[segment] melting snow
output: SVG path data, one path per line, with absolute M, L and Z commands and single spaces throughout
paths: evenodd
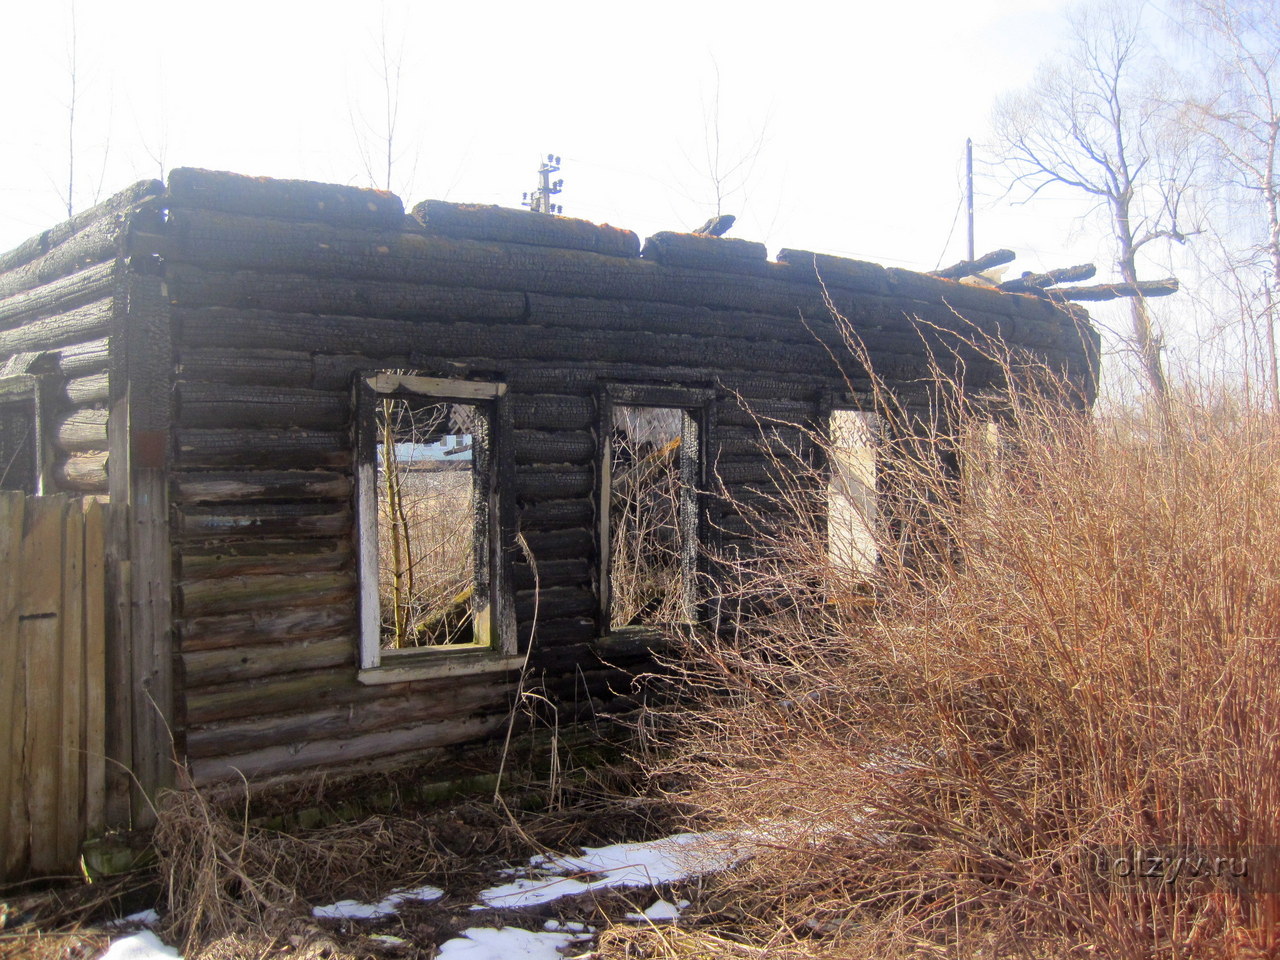
M 114 941 L 99 960 L 181 960 L 181 956 L 176 949 L 165 945 L 152 931 L 145 931 Z
M 702 834 L 682 833 L 654 841 L 616 844 L 598 848 L 585 848 L 581 856 L 532 857 L 528 865 L 538 876 L 519 879 L 484 890 L 480 895 L 481 902 L 471 909 L 526 907 L 541 904 L 567 896 L 612 887 L 654 886 L 726 869 L 744 856 L 744 851 L 737 837 L 727 834 Z
M 314 917 L 327 919 L 376 919 L 396 913 L 403 902 L 411 900 L 430 901 L 444 897 L 444 890 L 428 885 L 406 890 L 396 890 L 377 903 L 365 903 L 353 900 L 343 900 L 327 906 L 315 907 L 311 910 Z
M 562 951 L 581 937 L 573 934 L 531 931 L 515 927 L 496 928 L 470 928 L 464 931 L 462 936 L 448 941 L 441 945 L 436 960 L 563 960 Z
M 667 921 L 674 921 L 680 919 L 682 906 L 660 899 L 640 913 L 630 913 L 625 916 L 625 920 L 658 922 Z M 688 901 L 683 901 L 679 902 L 687 907 Z

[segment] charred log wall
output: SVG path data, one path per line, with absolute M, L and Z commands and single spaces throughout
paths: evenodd
M 169 483 L 177 735 L 198 782 L 346 766 L 487 737 L 504 726 L 516 677 L 510 670 L 367 686 L 358 680 L 352 386 L 357 371 L 398 368 L 430 376 L 506 383 L 510 417 L 497 454 L 508 523 L 524 546 L 511 554 L 511 587 L 520 643 L 532 643 L 533 681 L 561 704 L 561 717 L 624 705 L 631 689 L 627 665 L 599 652 L 598 511 L 604 396 L 609 385 L 695 389 L 710 397 L 703 442 L 709 488 L 730 494 L 707 501 L 707 529 L 723 543 L 751 547 L 751 531 L 729 501 L 756 497 L 779 479 L 760 445 L 760 421 L 818 426 L 831 403 L 871 391 L 869 372 L 847 346 L 846 332 L 860 340 L 879 375 L 907 402 L 927 403 L 934 363 L 962 364 L 967 383 L 987 386 L 1000 372 L 956 337 L 997 336 L 1087 380 L 1094 341 L 1085 321 L 1039 299 L 993 292 L 870 264 L 787 250 L 770 263 L 761 244 L 663 233 L 642 245 L 629 231 L 519 211 L 428 202 L 406 217 L 398 198 L 376 191 L 181 170 L 172 173 L 161 217 L 142 210 L 131 221 L 126 250 L 140 269 L 159 272 L 169 299 L 173 380 Z M 68 457 L 96 455 L 106 348 L 93 346 L 107 329 L 81 310 L 98 303 L 116 266 L 23 274 L 34 256 L 7 269 L 69 290 L 52 306 L 16 307 L 0 337 L 16 336 L 17 349 L 55 349 L 69 373 L 60 436 Z M 770 441 L 782 456 L 806 455 L 803 430 L 779 427 Z M 55 331 L 36 343 L 38 324 L 56 316 Z M 832 308 L 846 319 L 844 333 L 831 319 Z M 31 286 L 0 302 L 2 313 Z

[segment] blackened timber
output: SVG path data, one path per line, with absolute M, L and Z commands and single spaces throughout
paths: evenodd
M 111 298 L 100 300 L 11 329 L 0 331 L 0 355 L 33 350 L 49 350 L 97 338 L 108 331 L 112 319 L 114 306 Z
M 1180 284 L 1175 277 L 1154 281 L 1140 281 L 1135 284 L 1120 283 L 1102 284 L 1084 287 L 1058 287 L 1045 292 L 1056 298 L 1080 301 L 1105 301 L 1127 297 L 1158 297 L 1167 296 L 1177 292 Z
M 178 506 L 176 512 L 175 531 L 185 538 L 207 538 L 213 535 L 244 537 L 330 537 L 351 530 L 352 516 L 350 505 L 343 503 L 248 503 L 244 504 Z
M 588 430 L 565 431 L 514 430 L 513 435 L 514 455 L 518 461 L 529 463 L 554 463 L 585 464 L 591 461 L 596 448 L 596 437 Z
M 513 423 L 518 428 L 551 429 L 583 429 L 592 426 L 597 414 L 594 398 L 587 396 L 544 394 L 513 394 L 510 400 Z
M 555 526 L 578 526 L 588 524 L 594 516 L 594 505 L 588 498 L 579 498 L 537 501 L 526 505 L 518 511 L 518 521 L 522 527 L 543 528 Z
M 592 591 L 579 586 L 544 586 L 538 591 L 518 591 L 515 596 L 515 605 L 518 621 L 527 622 L 532 620 L 536 609 L 538 620 L 557 620 L 570 617 L 588 616 L 598 607 L 598 601 Z
M 559 560 L 549 560 L 532 565 L 525 562 L 513 563 L 513 584 L 517 591 L 534 590 L 535 584 L 541 587 L 572 585 L 579 585 L 591 582 L 592 570 L 586 558 L 579 557 Z
M 589 495 L 593 488 L 594 474 L 585 464 L 576 466 L 560 464 L 552 465 L 517 464 L 514 474 L 516 503 L 573 497 L 584 497 Z
M 68 379 L 63 388 L 62 393 L 65 400 L 72 405 L 81 406 L 107 401 L 109 389 L 109 378 L 106 370 L 85 376 Z
M 962 260 L 950 266 L 934 271 L 929 275 L 940 278 L 956 280 L 975 275 L 983 271 L 1012 262 L 1016 257 L 1016 252 L 1006 249 L 1000 249 L 982 255 L 971 260 Z
M 410 319 L 422 316 L 438 316 L 458 319 L 519 320 L 525 315 L 525 300 L 521 293 L 411 282 L 371 281 L 359 283 L 302 273 L 282 274 L 250 269 L 228 272 L 212 271 L 193 264 L 177 263 L 166 266 L 166 277 L 173 305 L 245 308 L 291 313 L 366 315 L 396 319 Z
M 350 411 L 350 400 L 341 394 L 296 387 L 259 386 L 251 390 L 219 383 L 186 381 L 178 384 L 178 423 L 190 427 L 292 427 L 316 429 L 332 429 L 340 427 L 346 422 Z
M 128 211 L 148 198 L 164 194 L 164 184 L 157 180 L 143 180 L 132 185 L 100 203 L 33 237 L 8 253 L 0 255 L 0 273 L 6 273 L 35 260 L 62 245 L 97 222 L 108 219 L 117 214 Z
M 1020 277 L 999 284 L 999 289 L 1006 292 L 1040 293 L 1047 287 L 1066 282 L 1079 282 L 1091 279 L 1096 273 L 1096 266 L 1092 264 L 1081 264 L 1074 266 L 1054 269 L 1041 273 L 1024 272 Z
M 833 355 L 812 339 L 764 342 L 745 339 L 636 331 L 625 339 L 606 329 L 577 329 L 529 324 L 507 326 L 425 320 L 416 322 L 350 317 L 267 313 L 245 310 L 175 308 L 175 315 L 184 325 L 186 343 L 203 347 L 227 347 L 248 341 L 271 349 L 284 349 L 306 342 L 318 351 L 347 352 L 355 345 L 374 354 L 390 355 L 402 351 L 407 343 L 430 343 L 437 355 L 491 362 L 510 360 L 701 366 L 705 370 L 759 370 L 761 351 L 767 351 L 771 367 L 782 373 L 838 372 Z
M 802 306 L 817 314 L 826 310 L 820 293 L 811 283 L 797 282 L 786 264 L 766 264 L 764 276 L 734 275 L 660 264 L 650 260 L 606 257 L 586 252 L 388 232 L 342 231 L 316 224 L 290 223 L 188 210 L 171 214 L 165 262 L 190 262 L 218 270 L 256 269 L 271 273 L 318 274 L 355 280 L 385 281 L 680 304 L 754 310 L 789 316 Z
M 58 353 L 58 368 L 64 375 L 73 376 L 106 369 L 109 361 L 109 346 L 110 342 L 108 338 L 100 338 L 63 347 Z
M 768 275 L 767 252 L 764 244 L 747 240 L 663 231 L 647 238 L 640 254 L 643 258 L 665 264 L 704 270 L 756 276 Z
M 183 468 L 200 467 L 218 468 L 241 465 L 268 469 L 336 467 L 347 467 L 351 461 L 348 436 L 342 431 L 290 429 L 216 429 L 178 428 L 176 435 L 176 464 Z
M 0 326 L 7 329 L 61 313 L 82 305 L 111 295 L 117 282 L 118 264 L 110 261 L 77 272 L 35 288 L 0 300 Z
M 310 500 L 345 500 L 350 496 L 352 485 L 349 475 L 327 471 L 236 471 L 238 472 L 180 473 L 175 475 L 173 486 L 173 499 L 177 502 L 207 503 L 216 502 L 232 503 L 265 500 L 305 501 Z
M 243 349 L 216 348 L 212 349 L 189 348 L 181 352 L 176 374 L 182 379 L 196 381 L 202 380 L 241 385 L 270 385 L 284 387 L 312 387 L 314 361 L 310 354 L 296 351 L 274 350 L 257 350 L 247 347 Z
M 532 211 L 484 205 L 459 204 L 436 200 L 428 200 L 414 207 L 412 213 L 430 232 L 463 239 L 496 241 L 586 251 L 614 257 L 632 258 L 640 256 L 640 244 L 637 235 L 631 231 L 572 218 L 539 214 Z
M 399 197 L 386 191 L 306 181 L 257 178 L 231 173 L 187 168 L 171 170 L 168 178 L 170 203 L 235 213 L 292 220 L 317 221 L 336 225 L 386 229 L 397 229 L 404 220 L 403 205 Z
M 93 223 L 44 255 L 6 273 L 0 273 L 0 299 L 33 289 L 91 266 L 113 259 L 117 251 L 117 239 L 122 228 L 122 220 L 113 215 Z

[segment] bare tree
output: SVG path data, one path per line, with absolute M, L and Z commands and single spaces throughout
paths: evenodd
M 351 122 L 362 164 L 370 186 L 391 191 L 393 187 L 393 175 L 407 151 L 399 137 L 401 99 L 407 23 L 400 23 L 399 38 L 393 38 L 386 3 L 382 4 L 379 34 L 372 39 L 371 55 L 372 69 L 381 88 L 376 107 L 367 114 L 359 104 L 352 102 L 350 109 Z M 401 193 L 407 195 L 407 189 Z
M 1227 192 L 1233 212 L 1246 211 L 1266 224 L 1260 240 L 1256 231 L 1246 249 L 1229 264 L 1235 277 L 1251 264 L 1262 266 L 1264 305 L 1262 315 L 1249 317 L 1258 326 L 1267 349 L 1268 377 L 1273 406 L 1280 410 L 1280 363 L 1277 356 L 1276 315 L 1280 300 L 1280 9 L 1273 0 L 1182 0 L 1183 22 L 1210 58 L 1210 94 L 1187 98 L 1186 115 L 1194 131 L 1207 139 L 1215 165 L 1216 183 Z
M 1104 215 L 1114 244 L 1116 266 L 1124 283 L 1138 283 L 1138 254 L 1157 239 L 1184 243 L 1194 230 L 1184 228 L 1180 216 L 1197 168 L 1188 142 L 1174 143 L 1179 131 L 1164 101 L 1155 94 L 1156 66 L 1144 47 L 1139 11 L 1114 5 L 1082 12 L 1070 18 L 1070 44 L 1060 59 L 1043 65 L 1030 89 L 1001 99 L 994 113 L 994 129 L 1005 162 L 1015 175 L 1014 184 L 1028 189 L 1028 200 L 1050 185 L 1061 185 L 1097 199 L 1096 213 Z M 1158 400 L 1163 400 L 1168 390 L 1161 356 L 1162 340 L 1145 299 L 1140 295 L 1131 299 L 1132 337 L 1144 374 Z

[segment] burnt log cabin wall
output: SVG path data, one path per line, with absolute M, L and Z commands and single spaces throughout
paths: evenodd
M 172 577 L 172 729 L 197 783 L 340 768 L 483 739 L 504 729 L 518 673 L 517 656 L 492 660 L 490 667 L 391 682 L 361 682 L 355 386 L 370 371 L 407 371 L 426 377 L 504 385 L 495 441 L 502 556 L 497 576 L 521 656 L 532 640 L 530 683 L 558 701 L 561 718 L 615 706 L 629 688 L 627 665 L 598 647 L 602 632 L 600 512 L 603 449 L 612 401 L 698 408 L 706 491 L 722 486 L 730 498 L 704 497 L 704 533 L 724 545 L 752 546 L 751 533 L 729 500 L 750 497 L 771 479 L 755 416 L 822 427 L 831 406 L 868 404 L 869 379 L 830 319 L 833 306 L 864 341 L 878 374 L 909 404 L 928 406 L 929 343 L 949 358 L 957 343 L 942 331 L 994 334 L 1088 380 L 1094 340 L 1086 318 L 1032 297 L 1002 294 L 864 263 L 786 250 L 770 263 L 762 244 L 661 233 L 643 244 L 629 231 L 527 212 L 427 202 L 406 216 L 398 197 L 375 191 L 178 169 L 155 210 L 144 203 L 134 215 L 114 269 L 157 281 L 167 293 L 167 334 L 151 338 L 173 381 L 155 415 L 166 415 L 167 575 Z M 998 379 L 998 372 L 969 351 L 965 378 L 976 386 Z M 780 430 L 773 441 L 784 456 L 805 452 L 800 430 Z

